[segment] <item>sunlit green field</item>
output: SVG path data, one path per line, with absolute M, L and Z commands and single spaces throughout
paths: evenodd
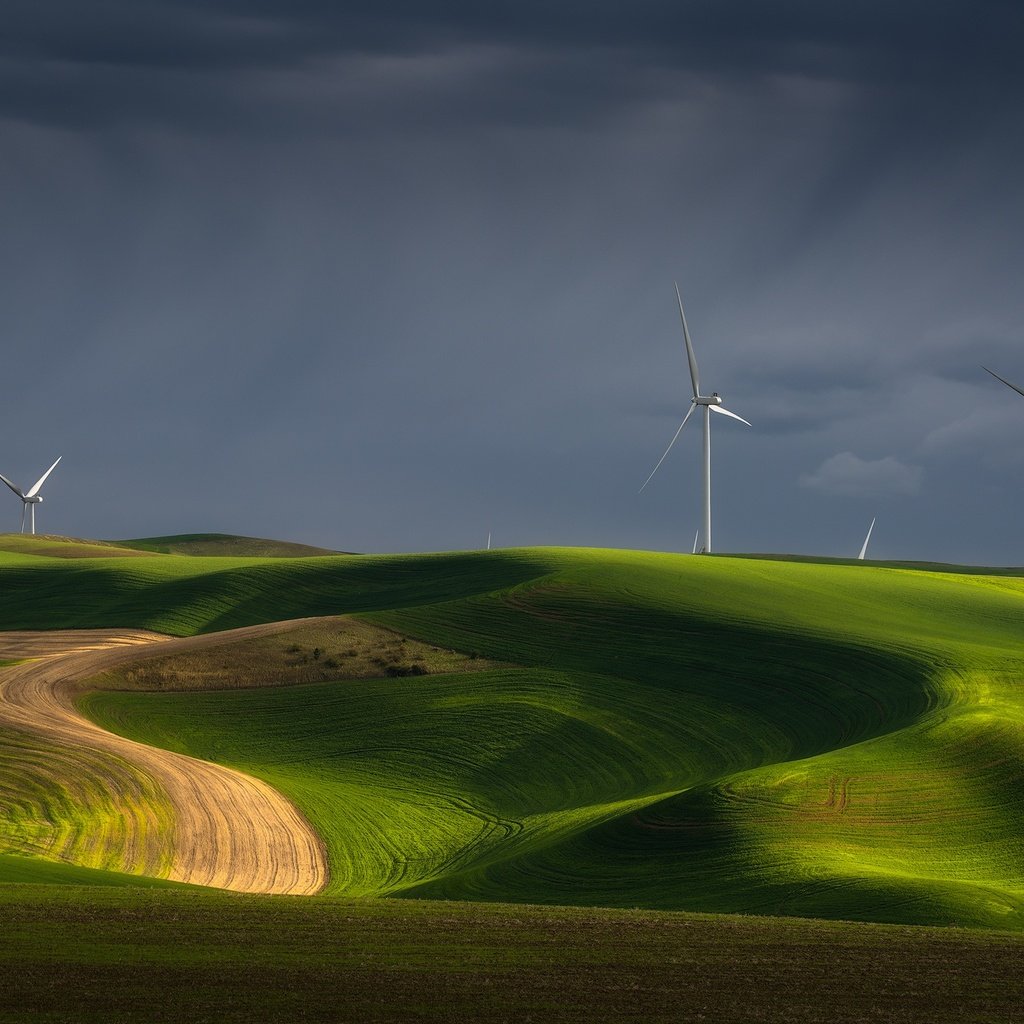
M 781 914 L 918 923 L 1024 928 L 1022 624 L 1024 581 L 1016 577 L 851 565 L 601 551 L 538 549 L 458 555 L 263 560 L 160 558 L 57 563 L 10 554 L 0 615 L 13 625 L 143 626 L 181 633 L 317 613 L 358 612 L 412 636 L 517 666 L 471 675 L 355 680 L 304 687 L 201 693 L 96 693 L 82 705 L 99 723 L 137 739 L 231 765 L 268 780 L 294 799 L 328 843 L 334 893 Z

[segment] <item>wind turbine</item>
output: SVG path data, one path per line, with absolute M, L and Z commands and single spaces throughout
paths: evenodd
M 752 425 L 740 416 L 724 408 L 721 397 L 715 392 L 708 396 L 701 394 L 697 365 L 686 321 L 678 285 L 675 284 L 676 291 L 693 393 L 690 407 L 664 453 L 641 488 L 641 493 L 660 467 L 678 438 L 691 414 L 698 406 L 703 408 L 703 464 L 704 542 L 703 553 L 712 552 L 711 500 L 710 411 L 738 420 L 747 425 Z
M 857 559 L 861 560 L 865 559 L 868 546 L 876 519 L 873 518 Z
M 19 487 L 1 474 L 0 478 L 23 502 L 21 525 L 21 532 L 25 533 L 25 521 L 27 509 L 31 508 L 31 533 L 35 535 L 35 507 L 44 500 L 38 493 L 41 487 L 56 466 L 60 462 L 62 457 L 58 458 L 51 466 L 27 492 L 23 492 Z
M 1023 396 L 1024 396 L 1024 389 L 1021 388 L 1011 383 L 989 369 L 983 366 L 982 368 L 989 372 L 992 376 Z

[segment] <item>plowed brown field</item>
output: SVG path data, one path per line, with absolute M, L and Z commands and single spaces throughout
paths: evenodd
M 143 806 L 124 818 L 116 832 L 99 830 L 94 842 L 116 843 L 124 870 L 161 874 L 178 881 L 246 892 L 308 894 L 322 890 L 329 874 L 322 844 L 304 817 L 287 799 L 265 783 L 228 768 L 145 745 L 108 733 L 83 717 L 75 707 L 75 696 L 82 692 L 84 680 L 136 660 L 261 636 L 317 620 L 294 620 L 175 640 L 147 631 L 99 630 L 0 633 L 0 660 L 33 659 L 0 669 L 0 726 L 33 735 L 67 753 L 82 752 L 75 769 L 98 777 L 87 781 L 100 788 L 116 780 L 104 777 L 103 761 L 95 752 L 112 755 L 111 763 L 126 762 L 169 800 L 174 824 L 170 830 Z

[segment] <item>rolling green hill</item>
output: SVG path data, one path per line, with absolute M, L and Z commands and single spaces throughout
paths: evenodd
M 1024 929 L 1024 793 L 1023 582 L 1019 577 L 853 565 L 585 550 L 533 549 L 469 554 L 280 560 L 157 558 L 78 562 L 3 554 L 0 623 L 12 626 L 145 626 L 181 634 L 303 615 L 355 612 L 412 637 L 516 666 L 472 674 L 322 683 L 306 687 L 201 693 L 96 693 L 83 703 L 91 717 L 126 735 L 237 767 L 269 781 L 295 800 L 327 842 L 334 893 L 725 911 Z
M 0 551 L 0 625 L 3 629 L 144 628 L 181 636 L 303 616 L 381 609 L 456 598 L 508 587 L 546 571 L 547 562 L 499 553 L 413 556 L 333 556 L 291 559 L 155 555 L 130 558 L 57 558 Z

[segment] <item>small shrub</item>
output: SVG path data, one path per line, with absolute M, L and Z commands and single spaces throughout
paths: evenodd
M 312 656 L 314 661 L 318 661 L 320 659 L 322 652 L 319 647 L 314 647 L 312 652 Z
M 388 665 L 386 669 L 386 674 L 389 678 L 393 678 L 417 676 L 422 676 L 427 674 L 427 669 L 421 664 L 416 663 L 411 665 Z

